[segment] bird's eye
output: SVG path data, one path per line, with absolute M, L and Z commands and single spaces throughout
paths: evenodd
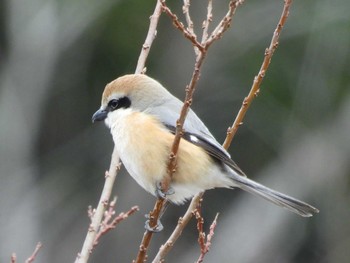
M 108 106 L 111 110 L 115 110 L 118 106 L 118 100 L 114 99 L 110 101 L 109 100 Z
M 118 99 L 111 99 L 108 103 L 108 111 L 112 111 L 116 110 L 120 108 L 125 108 L 125 109 L 130 107 L 131 103 L 130 99 L 127 97 L 122 97 Z

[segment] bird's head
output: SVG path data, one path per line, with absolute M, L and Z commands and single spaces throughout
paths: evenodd
M 172 95 L 157 81 L 143 74 L 130 74 L 118 78 L 106 85 L 102 97 L 101 105 L 100 109 L 95 112 L 92 117 L 92 122 L 105 120 L 109 115 L 116 111 L 130 108 L 136 111 L 144 111 L 153 106 L 164 102 Z

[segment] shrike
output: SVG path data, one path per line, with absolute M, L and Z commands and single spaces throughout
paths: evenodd
M 92 121 L 104 121 L 111 131 L 116 149 L 124 165 L 129 173 L 141 187 L 155 196 L 159 190 L 158 185 L 167 174 L 167 167 L 172 144 L 174 139 L 175 127 L 183 103 L 175 97 L 157 81 L 145 75 L 136 74 L 122 76 L 113 81 L 106 86 L 102 96 L 101 108 L 92 116 Z M 177 158 L 177 168 L 172 178 L 170 185 L 173 193 L 166 196 L 169 201 L 176 204 L 181 204 L 187 199 L 204 190 L 220 187 L 229 188 L 239 188 L 272 202 L 304 217 L 309 217 L 320 210 L 306 203 L 266 187 L 248 178 L 230 157 L 229 153 L 219 144 L 204 124 L 193 111 L 189 110 L 184 126 L 184 133 L 180 143 Z

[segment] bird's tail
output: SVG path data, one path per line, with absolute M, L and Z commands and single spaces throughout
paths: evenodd
M 291 211 L 301 216 L 306 217 L 311 217 L 314 213 L 318 213 L 319 211 L 318 209 L 304 202 L 284 194 L 276 191 L 260 184 L 254 181 L 242 176 L 234 174 L 230 174 L 231 178 L 234 182 L 234 186 L 246 191 L 252 194 L 263 198 L 279 206 L 286 208 Z

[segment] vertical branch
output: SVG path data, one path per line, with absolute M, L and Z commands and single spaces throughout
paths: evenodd
M 267 70 L 269 66 L 273 55 L 278 46 L 280 34 L 285 24 L 289 14 L 290 6 L 293 0 L 285 0 L 285 2 L 281 16 L 273 35 L 272 40 L 271 38 L 270 46 L 265 50 L 264 59 L 262 63 L 261 67 L 257 76 L 255 76 L 252 86 L 248 95 L 244 99 L 241 107 L 232 126 L 228 129 L 226 138 L 223 145 L 226 149 L 230 146 L 231 142 L 239 127 L 243 124 L 243 120 L 247 111 L 250 106 L 252 102 L 258 95 L 260 90 L 260 86 L 262 82 Z
M 161 15 L 162 7 L 160 0 L 157 0 L 157 3 L 153 13 L 150 18 L 150 23 L 148 32 L 146 38 L 139 56 L 137 66 L 135 72 L 136 74 L 143 73 L 146 71 L 145 64 L 147 58 L 150 50 L 150 48 L 156 36 L 157 32 L 157 27 L 160 15 Z
M 200 69 L 203 63 L 206 54 L 206 50 L 199 50 L 196 60 L 195 66 L 190 83 L 186 88 L 186 96 L 184 105 L 181 110 L 180 116 L 176 123 L 176 132 L 169 159 L 167 174 L 164 178 L 161 183 L 162 191 L 166 192 L 169 188 L 170 183 L 173 175 L 176 169 L 177 158 L 176 157 L 183 131 L 183 125 L 189 109 L 192 103 L 192 97 L 198 80 L 200 75 Z M 146 230 L 143 237 L 137 257 L 135 262 L 138 263 L 144 262 L 151 239 L 153 235 L 153 232 Z M 165 199 L 158 198 L 153 210 L 149 215 L 149 223 L 151 228 L 156 227 L 161 210 L 166 201 Z M 189 36 L 188 38 L 196 41 L 196 37 L 192 35 L 189 31 L 184 28 L 182 23 L 180 23 L 175 15 L 171 13 L 170 9 L 167 8 L 164 1 L 162 1 L 163 9 L 166 12 L 171 16 L 176 27 L 176 20 L 181 29 L 182 27 L 183 32 L 188 32 Z
M 176 169 L 176 156 L 183 131 L 183 125 L 189 109 L 192 103 L 192 98 L 195 88 L 200 76 L 200 70 L 206 55 L 208 49 L 213 42 L 220 39 L 225 31 L 229 28 L 234 14 L 238 6 L 243 3 L 243 0 L 231 0 L 229 6 L 229 10 L 209 37 L 207 31 L 212 18 L 212 1 L 209 0 L 207 11 L 207 19 L 203 25 L 203 34 L 201 43 L 198 42 L 195 36 L 191 35 L 189 31 L 184 28 L 181 22 L 179 22 L 177 16 L 171 12 L 171 11 L 165 4 L 164 0 L 162 2 L 164 11 L 170 16 L 176 28 L 180 30 L 184 35 L 184 36 L 192 42 L 194 46 L 198 47 L 199 52 L 196 58 L 194 69 L 190 83 L 186 88 L 186 95 L 183 107 L 182 107 L 179 118 L 176 123 L 176 131 L 174 141 L 171 150 L 168 166 L 168 176 L 165 177 L 162 182 L 162 189 L 168 189 L 172 176 Z M 205 192 L 201 192 L 194 196 L 184 216 L 179 220 L 178 224 L 172 234 L 166 242 L 159 250 L 153 262 L 154 263 L 163 261 L 165 256 L 171 249 L 194 214 L 192 212 L 196 208 L 202 197 Z
M 208 38 L 209 35 L 208 34 L 209 26 L 212 21 L 213 14 L 212 13 L 212 0 L 208 0 L 207 13 L 206 21 L 205 19 L 203 22 L 202 27 L 203 31 L 202 36 L 202 40 L 201 42 L 202 44 L 206 42 Z
M 200 201 L 202 195 L 199 194 L 194 197 L 191 202 L 184 216 L 179 218 L 178 223 L 175 229 L 172 233 L 171 235 L 166 242 L 166 243 L 161 246 L 156 256 L 152 262 L 152 263 L 156 263 L 163 262 L 165 255 L 169 253 L 177 239 L 179 238 L 182 232 L 182 231 L 189 222 L 193 215 L 193 211 L 195 210 L 197 205 Z
M 136 74 L 145 72 L 145 61 L 148 55 L 150 47 L 152 44 L 156 36 L 156 30 L 157 26 L 162 10 L 162 0 L 158 0 L 153 14 L 150 19 L 150 24 L 147 36 L 142 48 L 139 58 L 137 67 L 135 72 Z M 143 263 L 145 259 L 147 254 L 147 250 L 153 235 L 153 232 L 146 230 L 141 241 L 136 259 L 132 262 Z M 156 228 L 161 211 L 166 201 L 166 200 L 158 198 L 153 209 L 148 215 L 149 219 L 149 226 L 152 228 Z
M 136 260 L 133 261 L 133 263 L 144 263 L 147 256 L 147 251 L 152 238 L 154 232 L 147 230 L 146 230 L 143 236 L 139 249 Z M 166 202 L 166 200 L 164 199 L 158 198 L 153 209 L 149 214 L 149 226 L 152 228 L 156 228 L 157 226 L 158 219 L 160 215 L 162 208 Z
M 180 116 L 176 123 L 176 130 L 174 140 L 172 145 L 171 150 L 168 166 L 168 176 L 166 176 L 162 182 L 162 187 L 168 190 L 170 182 L 175 171 L 176 171 L 177 155 L 181 138 L 183 134 L 183 126 L 188 113 L 190 107 L 192 103 L 192 98 L 198 81 L 200 76 L 200 70 L 202 66 L 204 60 L 206 56 L 206 51 L 200 51 L 196 59 L 194 70 L 192 74 L 192 77 L 189 84 L 186 88 L 186 92 L 185 101 L 180 113 Z
M 186 20 L 187 24 L 187 29 L 190 33 L 190 34 L 196 38 L 197 38 L 195 33 L 194 30 L 194 25 L 189 12 L 190 2 L 190 0 L 183 0 L 184 3 L 183 8 L 183 12 L 185 15 Z M 197 46 L 195 44 L 194 47 L 194 51 L 197 57 L 199 55 L 199 51 Z

